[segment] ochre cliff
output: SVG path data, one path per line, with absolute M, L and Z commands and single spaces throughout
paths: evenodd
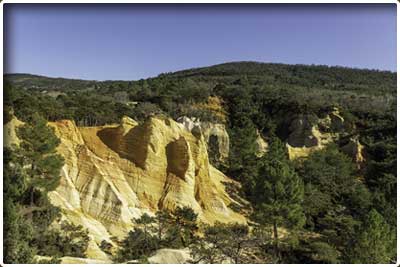
M 12 116 L 12 119 L 7 123 L 3 126 L 3 138 L 4 146 L 7 147 L 11 147 L 14 145 L 18 146 L 20 142 L 17 136 L 16 129 L 20 126 L 24 124 L 14 116 Z
M 66 219 L 87 228 L 92 238 L 91 246 L 88 252 L 88 257 L 99 259 L 107 258 L 96 246 L 103 240 L 111 241 L 110 236 L 122 237 L 131 229 L 132 219 L 138 217 L 144 212 L 153 213 L 159 209 L 172 209 L 178 206 L 191 206 L 198 214 L 201 221 L 211 223 L 217 220 L 224 222 L 245 222 L 245 217 L 232 211 L 228 205 L 234 202 L 225 191 L 224 183 L 235 183 L 209 164 L 206 142 L 203 135 L 195 135 L 186 130 L 184 126 L 169 118 L 153 117 L 139 125 L 130 118 L 124 117 L 119 125 L 95 127 L 77 127 L 73 121 L 66 120 L 49 123 L 55 129 L 56 135 L 62 140 L 57 150 L 65 159 L 60 185 L 55 191 L 48 193 L 52 202 L 61 208 Z
M 339 136 L 345 131 L 345 127 L 344 120 L 338 109 L 335 108 L 323 118 L 319 118 L 314 115 L 299 114 L 292 120 L 289 129 L 290 133 L 286 144 L 289 156 L 290 159 L 303 158 L 308 156 L 312 152 L 323 148 L 328 144 L 338 140 Z
M 183 125 L 186 129 L 196 135 L 196 133 L 200 134 L 200 132 L 203 136 L 207 146 L 208 153 L 213 156 L 213 160 L 217 162 L 222 163 L 226 162 L 229 156 L 229 152 L 230 140 L 225 125 L 220 123 L 202 122 L 195 117 L 189 118 L 184 116 L 177 119 L 177 121 Z

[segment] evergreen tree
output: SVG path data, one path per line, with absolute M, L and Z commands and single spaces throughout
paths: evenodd
M 144 213 L 140 218 L 136 219 L 134 219 L 134 223 L 138 224 L 141 229 L 143 230 L 144 236 L 144 242 L 146 243 L 148 242 L 148 238 L 154 228 L 152 225 L 155 221 L 155 218 L 150 216 L 146 213 Z
M 279 244 L 278 227 L 284 227 L 288 229 L 296 230 L 302 227 L 305 222 L 305 218 L 302 206 L 304 189 L 302 181 L 296 173 L 288 160 L 283 143 L 277 138 L 271 138 L 271 140 L 268 152 L 262 157 L 259 172 L 253 190 L 252 199 L 255 206 L 255 217 L 260 223 L 273 225 L 273 232 L 275 256 L 279 258 Z
M 256 110 L 252 104 L 252 99 L 249 85 L 246 78 L 243 78 L 238 82 L 240 86 L 227 91 L 225 97 L 227 97 L 229 117 L 229 126 L 228 130 L 230 138 L 229 163 L 229 167 L 228 171 L 229 175 L 239 180 L 243 185 L 243 190 L 247 195 L 254 182 L 254 174 L 256 171 L 257 159 L 256 155 L 257 151 L 257 145 L 256 141 L 257 137 L 257 130 L 252 120 Z
M 56 149 L 60 142 L 60 141 L 55 134 L 53 128 L 47 126 L 47 121 L 35 113 L 32 117 L 31 121 L 26 123 L 17 130 L 17 134 L 21 141 L 20 146 L 20 150 L 24 166 L 30 166 L 27 170 L 27 174 L 29 178 L 30 194 L 30 209 L 24 211 L 28 214 L 30 214 L 35 210 L 34 206 L 35 202 L 35 190 L 43 191 L 45 192 L 53 190 L 57 187 L 60 177 L 60 171 L 63 164 L 63 159 L 60 155 L 56 154 Z
M 172 212 L 172 216 L 173 216 L 176 229 L 176 233 L 181 242 L 181 246 L 185 247 L 192 243 L 193 239 L 194 241 L 194 236 L 195 232 L 198 228 L 196 222 L 198 215 L 194 212 L 192 208 L 188 207 L 178 207 Z
M 349 259 L 352 263 L 385 264 L 391 263 L 390 260 L 394 257 L 396 252 L 395 247 L 395 237 L 396 233 L 390 229 L 390 227 L 382 216 L 374 209 L 369 212 L 369 213 L 359 233 L 355 243 L 350 250 Z
M 18 202 L 27 188 L 26 181 L 24 176 L 22 167 L 16 162 L 12 152 L 9 149 L 5 148 L 3 152 L 4 158 L 3 180 L 4 184 L 3 191 L 3 215 L 4 219 L 3 224 L 3 246 L 4 263 L 32 263 L 35 252 L 35 249 L 30 246 L 30 243 L 32 239 L 32 228 L 19 213 L 19 206 Z
M 190 246 L 193 259 L 193 263 L 205 263 L 210 264 L 231 262 L 236 264 L 241 263 L 250 263 L 251 261 L 248 254 L 254 251 L 256 246 L 258 245 L 255 237 L 250 235 L 249 227 L 246 225 L 235 223 L 225 224 L 217 221 L 214 225 L 206 225 L 203 230 L 204 235 Z M 253 249 L 253 251 L 249 250 Z
M 304 209 L 307 219 L 307 223 L 306 228 L 319 233 L 321 241 L 326 243 L 333 249 L 335 249 L 338 256 L 338 260 L 346 261 L 345 256 L 349 242 L 355 238 L 357 228 L 362 222 L 362 218 L 369 212 L 371 205 L 371 195 L 365 185 L 356 178 L 356 170 L 350 158 L 338 150 L 336 146 L 332 145 L 324 149 L 313 153 L 305 160 L 301 163 L 298 172 L 306 184 L 305 189 Z
M 118 262 L 122 262 L 130 260 L 141 259 L 139 258 L 147 257 L 153 252 L 159 248 L 158 242 L 158 238 L 154 236 L 150 235 L 146 236 L 145 235 L 143 230 L 139 228 L 135 228 L 131 231 L 130 231 L 123 241 L 121 243 L 120 248 L 117 252 L 114 260 Z
M 160 243 L 163 243 L 163 239 L 166 232 L 167 232 L 171 225 L 172 218 L 169 212 L 165 210 L 160 210 L 156 212 L 156 216 L 155 220 L 157 225 L 156 228 L 158 239 Z

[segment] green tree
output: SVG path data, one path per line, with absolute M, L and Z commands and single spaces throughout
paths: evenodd
M 17 130 L 17 134 L 21 141 L 20 146 L 20 151 L 24 166 L 30 166 L 27 170 L 27 174 L 29 178 L 30 206 L 31 207 L 23 212 L 30 215 L 35 209 L 35 190 L 43 191 L 47 192 L 55 189 L 58 185 L 60 177 L 60 171 L 63 164 L 63 159 L 60 155 L 56 154 L 56 149 L 60 142 L 60 141 L 55 134 L 53 128 L 47 126 L 47 121 L 35 113 L 32 117 L 31 121 L 26 123 Z
M 144 236 L 144 242 L 148 243 L 148 238 L 151 233 L 152 231 L 153 233 L 154 227 L 151 225 L 155 222 L 155 218 L 151 216 L 146 213 L 144 213 L 140 218 L 132 220 L 143 230 Z
M 369 212 L 364 224 L 359 232 L 355 243 L 350 250 L 350 256 L 349 260 L 353 263 L 376 264 L 388 264 L 395 254 L 395 232 L 390 229 L 390 227 L 382 216 L 374 209 Z
M 178 207 L 172 212 L 172 216 L 173 216 L 176 229 L 176 233 L 183 247 L 186 247 L 193 242 L 194 238 L 195 232 L 198 229 L 196 221 L 197 221 L 198 214 L 196 214 L 192 208 L 184 206 L 186 207 Z
M 3 214 L 4 218 L 3 225 L 3 246 L 4 263 L 32 263 L 35 250 L 30 244 L 33 235 L 32 228 L 19 213 L 19 206 L 18 202 L 21 198 L 27 188 L 26 179 L 24 175 L 22 166 L 16 161 L 12 151 L 5 147 L 3 154 L 4 158 L 3 181 L 4 186 L 3 191 L 4 200 L 3 205 Z
M 305 218 L 302 205 L 303 201 L 304 191 L 303 183 L 288 160 L 283 143 L 277 138 L 272 138 L 270 143 L 268 152 L 262 157 L 259 172 L 253 190 L 252 200 L 255 205 L 255 217 L 260 223 L 267 224 L 272 224 L 273 230 L 274 246 L 275 256 L 280 258 L 279 247 L 278 227 L 284 227 L 288 229 L 295 230 L 299 229 L 305 224 Z
M 90 239 L 88 235 L 88 231 L 83 229 L 83 227 L 79 225 L 75 225 L 66 221 L 60 221 L 60 228 L 58 229 L 50 227 L 45 227 L 46 231 L 42 231 L 35 235 L 35 237 L 32 242 L 32 245 L 37 248 L 37 255 L 47 256 L 49 255 L 57 257 L 62 257 L 66 256 L 86 258 L 86 252 Z
M 339 254 L 336 249 L 327 243 L 325 242 L 319 241 L 315 241 L 317 242 L 311 242 L 310 247 L 312 254 L 311 256 L 315 263 L 330 264 L 340 263 L 339 262 Z
M 172 218 L 169 212 L 165 210 L 160 210 L 156 212 L 155 222 L 156 220 L 156 230 L 158 239 L 160 243 L 163 243 L 164 237 L 166 233 L 171 226 Z
M 204 232 L 204 236 L 200 238 L 190 245 L 191 256 L 192 258 L 192 263 L 218 264 L 223 262 L 225 258 L 221 250 L 222 244 L 223 246 L 224 241 L 221 237 L 221 224 L 217 222 L 214 226 L 206 225 L 203 230 Z
M 200 238 L 190 246 L 193 263 L 205 263 L 209 264 L 220 263 L 252 263 L 250 255 L 257 251 L 257 247 L 260 246 L 260 235 L 250 233 L 250 228 L 246 225 L 234 223 L 225 224 L 217 221 L 214 225 L 205 225 L 203 228 L 203 236 Z M 267 238 L 263 235 L 263 242 Z
M 305 191 L 304 208 L 307 219 L 307 223 L 306 228 L 317 232 L 320 236 L 320 242 L 326 242 L 336 253 L 330 253 L 333 255 L 338 255 L 337 261 L 348 261 L 345 256 L 349 242 L 355 238 L 357 228 L 362 223 L 363 219 L 370 209 L 371 205 L 371 194 L 363 183 L 356 178 L 356 170 L 350 158 L 338 150 L 336 146 L 332 145 L 322 150 L 314 152 L 305 160 L 300 165 L 298 171 L 305 183 Z
M 122 262 L 131 260 L 147 258 L 150 254 L 159 248 L 158 241 L 158 237 L 151 235 L 146 236 L 143 230 L 139 228 L 135 228 L 129 232 L 125 239 L 121 243 L 120 248 L 117 252 L 114 260 L 118 262 Z
M 242 263 L 246 263 L 247 259 L 243 254 L 250 245 L 252 241 L 249 237 L 249 230 L 248 226 L 243 224 L 233 223 L 234 224 L 229 224 L 225 226 L 219 227 L 223 229 L 221 229 L 222 240 L 224 240 L 224 242 L 220 248 L 223 254 L 235 264 Z
M 33 235 L 32 230 L 30 226 L 23 217 L 18 214 L 18 210 L 15 204 L 14 205 L 10 199 L 4 198 L 4 207 L 3 211 L 4 217 L 3 227 L 4 235 L 3 240 L 4 262 L 9 263 L 31 263 L 35 254 L 35 249 L 30 244 Z

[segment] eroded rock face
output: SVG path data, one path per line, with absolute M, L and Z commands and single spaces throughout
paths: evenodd
M 20 126 L 24 124 L 14 116 L 13 116 L 11 120 L 6 124 L 3 127 L 3 138 L 4 146 L 6 147 L 10 147 L 14 145 L 18 146 L 20 142 L 17 136 L 16 129 Z
M 197 136 L 201 133 L 203 135 L 206 142 L 209 155 L 212 155 L 215 159 L 215 161 L 222 163 L 226 161 L 229 155 L 229 136 L 227 132 L 224 124 L 205 122 L 201 122 L 195 118 L 189 118 L 185 116 L 181 117 L 176 120 L 183 125 L 187 130 Z
M 366 153 L 365 148 L 359 141 L 359 139 L 357 136 L 349 139 L 349 141 L 343 146 L 339 149 L 353 159 L 354 163 L 355 162 L 358 169 L 361 169 L 366 161 L 365 156 Z
M 232 182 L 229 178 L 209 164 L 206 142 L 203 135 L 196 136 L 186 130 L 184 126 L 168 118 L 154 117 L 139 125 L 131 119 L 124 117 L 120 125 L 96 127 L 77 127 L 74 122 L 67 120 L 50 123 L 61 142 L 57 150 L 65 159 L 65 165 L 62 170 L 59 188 L 49 194 L 52 203 L 61 208 L 64 218 L 76 224 L 82 225 L 89 230 L 93 243 L 88 257 L 106 260 L 107 256 L 97 247 L 103 239 L 111 243 L 111 236 L 123 237 L 132 227 L 132 219 L 141 216 L 144 212 L 152 214 L 159 209 L 173 209 L 178 206 L 191 206 L 198 214 L 201 221 L 209 223 L 216 221 L 245 223 L 245 218 L 231 210 L 228 205 L 234 202 L 225 191 L 224 183 Z
M 268 144 L 266 140 L 263 137 L 257 129 L 257 137 L 256 141 L 257 147 L 256 155 L 257 157 L 261 157 L 267 152 L 268 148 Z
M 341 117 L 338 109 L 334 108 L 327 116 L 321 119 L 314 115 L 307 115 L 301 114 L 294 118 L 291 123 L 289 129 L 290 133 L 286 145 L 288 150 L 289 158 L 292 159 L 306 157 L 313 151 L 321 149 L 330 143 L 336 141 L 345 130 L 345 126 L 344 119 Z

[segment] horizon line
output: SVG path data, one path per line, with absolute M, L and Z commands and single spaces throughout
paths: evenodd
M 231 61 L 204 66 L 199 66 L 176 70 L 170 71 L 161 72 L 154 76 L 150 76 L 145 78 L 129 79 L 106 79 L 102 80 L 92 79 L 86 79 L 73 77 L 59 76 L 55 76 L 43 74 L 24 72 L 3 73 L 3 76 L 12 75 L 26 75 L 39 76 L 54 79 L 63 79 L 76 80 L 96 82 L 117 81 L 137 81 L 155 78 L 163 74 L 172 74 L 192 70 L 205 68 L 209 68 L 221 65 L 227 64 L 250 63 L 264 64 L 277 65 L 304 66 L 309 67 L 319 67 L 338 68 L 349 69 L 359 71 L 366 71 L 387 72 L 397 74 L 397 65 L 395 71 L 386 69 L 356 67 L 341 65 L 316 64 L 293 63 L 271 62 L 254 61 L 247 60 L 241 61 Z

